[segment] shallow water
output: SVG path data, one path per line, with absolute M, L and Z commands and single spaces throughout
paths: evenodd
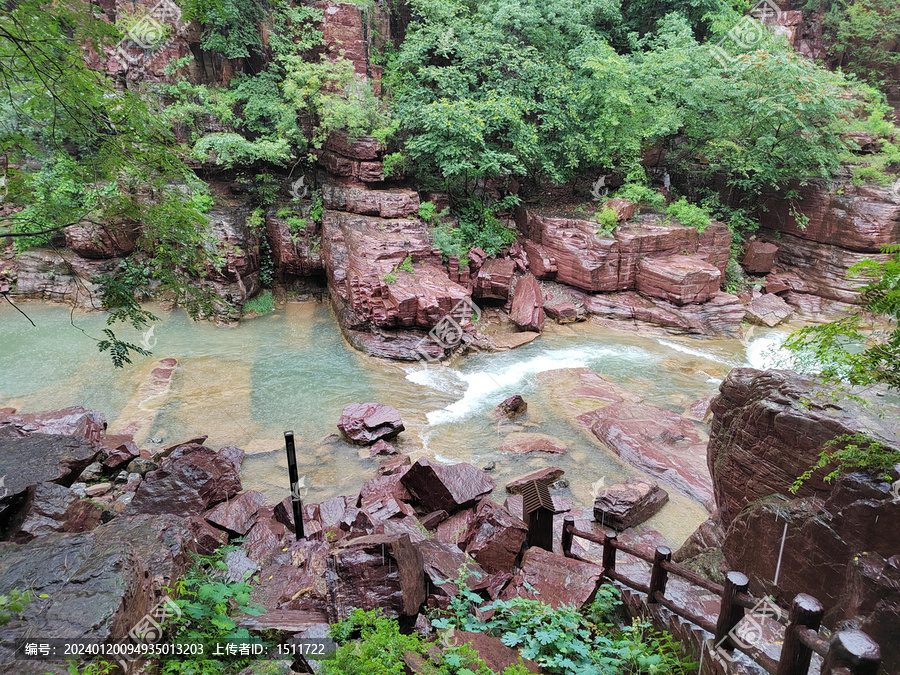
M 34 329 L 10 307 L 0 307 L 0 404 L 28 412 L 80 404 L 106 413 L 112 432 L 143 420 L 136 438 L 142 445 L 165 444 L 208 433 L 210 446 L 236 445 L 248 451 L 243 472 L 244 486 L 265 492 L 271 504 L 286 496 L 288 485 L 282 432 L 295 431 L 301 475 L 305 475 L 309 502 L 355 492 L 374 473 L 378 463 L 354 446 L 321 442 L 335 432 L 342 408 L 350 402 L 378 401 L 396 406 L 408 430 L 395 442 L 403 452 L 482 466 L 495 461 L 493 476 L 499 485 L 525 473 L 553 464 L 565 469 L 570 488 L 559 493 L 573 498 L 578 508 L 592 504 L 591 489 L 601 478 L 607 486 L 640 473 L 603 448 L 588 432 L 573 424 L 559 393 L 548 373 L 568 368 L 589 368 L 652 403 L 681 413 L 697 400 L 715 394 L 723 377 L 733 366 L 770 366 L 770 350 L 782 341 L 786 332 L 748 329 L 748 340 L 704 341 L 672 337 L 643 336 L 582 323 L 564 327 L 550 325 L 541 339 L 511 352 L 470 356 L 450 366 L 389 363 L 361 355 L 345 344 L 328 305 L 302 302 L 233 328 L 193 322 L 181 311 L 166 313 L 151 307 L 162 319 L 150 335 L 124 329 L 118 337 L 153 346 L 153 357 L 135 357 L 133 365 L 117 371 L 94 345 L 106 324 L 103 315 L 74 313 L 62 306 L 26 302 L 23 306 L 38 326 Z M 662 532 L 677 547 L 707 515 L 703 507 L 670 489 L 671 503 L 646 525 Z M 499 453 L 499 445 L 510 431 L 540 432 L 562 440 L 570 450 L 566 455 Z M 502 400 L 521 393 L 530 404 L 524 421 L 497 423 L 486 414 Z M 160 358 L 179 359 L 168 390 L 142 388 Z

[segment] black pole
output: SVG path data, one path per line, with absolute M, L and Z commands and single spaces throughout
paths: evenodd
M 301 498 L 299 494 L 299 482 L 294 435 L 293 431 L 284 432 L 288 464 L 295 529 L 295 534 L 297 542 L 305 537 L 303 521 L 303 510 Z

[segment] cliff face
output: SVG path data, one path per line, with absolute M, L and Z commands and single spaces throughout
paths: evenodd
M 847 392 L 834 393 L 811 379 L 788 371 L 735 370 L 729 374 L 711 405 L 713 416 L 708 456 L 717 509 L 712 521 L 700 528 L 678 557 L 708 564 L 711 552 L 720 547 L 724 557 L 722 567 L 747 573 L 754 593 L 772 594 L 787 601 L 801 591 L 817 598 L 827 607 L 826 624 L 832 627 L 861 627 L 883 646 L 885 663 L 900 663 L 900 500 L 892 483 L 865 473 L 851 473 L 827 485 L 820 478 L 828 472 L 822 469 L 793 496 L 788 490 L 797 477 L 817 461 L 822 445 L 839 436 L 863 432 L 891 448 L 900 449 L 900 406 L 885 402 L 881 391 L 854 392 L 875 405 L 866 405 L 847 398 Z M 894 469 L 894 480 L 900 478 L 900 465 Z

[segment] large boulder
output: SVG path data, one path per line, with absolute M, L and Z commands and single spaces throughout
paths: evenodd
M 774 244 L 757 240 L 754 240 L 747 245 L 744 257 L 741 262 L 741 266 L 749 273 L 754 274 L 765 275 L 770 273 L 774 267 L 776 255 L 778 251 L 778 246 Z
M 794 313 L 794 309 L 778 295 L 770 294 L 764 294 L 752 301 L 746 308 L 746 320 L 754 324 L 773 327 L 785 321 Z
M 11 507 L 2 514 L 2 530 L 0 538 L 9 539 L 18 543 L 24 543 L 36 537 L 56 532 L 82 532 L 90 530 L 101 523 L 101 509 L 89 500 L 83 500 L 72 490 L 59 484 L 47 482 L 31 486 L 26 489 L 23 501 Z
M 669 499 L 668 493 L 652 481 L 638 478 L 633 478 L 621 484 L 613 485 L 603 490 L 594 499 L 594 518 L 604 526 L 620 531 L 639 525 L 660 511 Z
M 485 472 L 467 463 L 449 465 L 433 464 L 424 458 L 419 458 L 401 478 L 401 482 L 428 512 L 442 510 L 451 514 L 475 503 L 482 497 L 493 491 L 495 483 Z
M 204 514 L 204 518 L 211 524 L 226 531 L 230 534 L 236 536 L 245 536 L 254 523 L 257 510 L 265 503 L 265 495 L 255 491 L 248 491 L 218 505 Z
M 564 474 L 564 470 L 558 467 L 548 467 L 531 473 L 507 483 L 505 487 L 507 493 L 512 494 L 519 494 L 523 488 L 535 481 L 547 484 L 548 485 L 557 480 Z
M 479 271 L 474 281 L 473 297 L 495 299 L 505 301 L 509 299 L 511 286 L 516 267 L 512 260 L 492 258 L 486 261 Z
M 133 499 L 126 510 L 127 514 L 143 513 L 189 515 L 199 514 L 216 504 L 237 495 L 242 489 L 238 466 L 225 450 L 218 452 L 198 444 L 181 446 L 165 459 L 157 470 L 147 473 L 137 490 Z
M 718 293 L 722 275 L 718 268 L 698 258 L 681 255 L 676 255 L 663 258 L 644 258 L 638 263 L 635 284 L 636 290 L 645 295 L 660 298 L 678 306 L 706 302 Z
M 520 554 L 527 535 L 527 527 L 520 519 L 513 516 L 504 508 L 494 503 L 488 496 L 479 502 L 474 515 L 474 519 L 465 538 L 465 550 L 489 573 L 504 572 L 511 572 Z
M 373 328 L 414 328 L 431 329 L 469 296 L 468 290 L 449 280 L 439 252 L 434 249 L 426 226 L 419 219 L 385 219 L 327 210 L 323 217 L 322 253 L 327 272 L 330 291 L 342 329 L 372 333 Z M 413 272 L 400 268 L 408 258 Z
M 76 406 L 63 409 L 29 414 L 0 413 L 0 438 L 21 437 L 36 433 L 66 436 L 78 436 L 94 441 L 102 441 L 107 425 L 106 417 L 101 413 Z
M 578 421 L 589 428 L 600 441 L 627 462 L 694 499 L 710 507 L 713 503 L 713 489 L 705 459 L 706 438 L 693 422 L 669 410 L 655 406 L 640 403 L 636 404 L 613 404 L 578 417 Z
M 738 296 L 722 292 L 715 293 L 707 302 L 678 306 L 660 298 L 646 297 L 633 291 L 615 293 L 590 295 L 584 296 L 584 306 L 587 312 L 596 316 L 601 324 L 606 324 L 619 329 L 624 328 L 637 331 L 644 330 L 643 324 L 657 326 L 670 333 L 713 337 L 740 338 L 741 326 L 746 311 Z
M 331 181 L 322 186 L 322 195 L 325 207 L 330 210 L 350 212 L 355 214 L 376 216 L 382 218 L 400 218 L 418 215 L 420 200 L 417 192 L 406 188 L 399 188 L 388 190 L 374 190 L 348 182 Z
M 169 516 L 141 516 L 132 519 L 120 517 L 89 532 L 76 534 L 58 533 L 43 536 L 25 544 L 0 546 L 0 595 L 15 589 L 31 589 L 36 599 L 24 609 L 23 619 L 0 629 L 0 639 L 5 644 L 28 637 L 49 637 L 71 639 L 121 640 L 157 603 L 163 586 L 170 585 L 187 569 L 193 545 L 190 533 L 180 520 Z
M 68 226 L 64 230 L 66 246 L 83 258 L 94 259 L 106 259 L 126 256 L 134 251 L 135 245 L 140 233 L 139 227 L 136 223 L 125 222 L 108 225 L 102 224 L 96 224 L 85 221 L 75 225 Z
M 714 222 L 701 233 L 696 228 L 666 222 L 658 215 L 645 215 L 639 221 L 618 227 L 611 238 L 602 238 L 597 234 L 598 226 L 594 221 L 583 220 L 550 208 L 520 207 L 515 214 L 519 229 L 526 238 L 525 247 L 531 261 L 539 262 L 539 269 L 535 273 L 547 274 L 547 260 L 556 264 L 556 280 L 591 293 L 631 290 L 635 288 L 638 265 L 642 259 L 681 255 L 696 256 L 723 273 L 730 254 L 730 233 L 725 225 Z
M 900 443 L 900 409 L 870 392 L 852 392 L 877 403 L 877 408 L 867 406 L 849 396 L 835 397 L 834 392 L 811 377 L 781 370 L 762 371 L 746 368 L 732 370 L 720 386 L 720 393 L 711 403 L 712 419 L 708 452 L 709 471 L 712 475 L 719 515 L 725 528 L 749 504 L 774 494 L 787 495 L 795 480 L 816 462 L 824 445 L 836 437 L 863 432 L 889 445 Z M 817 472 L 796 494 L 801 497 L 830 494 L 832 489 Z
M 529 275 L 520 279 L 515 288 L 509 319 L 521 329 L 541 332 L 545 319 L 543 304 L 543 300 L 541 288 L 534 276 Z
M 0 438 L 0 475 L 3 479 L 1 504 L 30 486 L 46 482 L 52 482 L 67 487 L 71 486 L 88 465 L 94 462 L 100 451 L 100 446 L 81 437 L 36 433 L 26 437 Z
M 500 638 L 490 636 L 484 633 L 480 633 L 456 630 L 449 637 L 449 644 L 453 647 L 467 645 L 477 653 L 491 671 L 499 673 L 512 666 L 521 664 L 528 673 L 539 673 L 543 672 L 540 666 L 534 661 L 522 658 L 519 651 L 506 645 Z
M 563 441 L 545 434 L 526 432 L 512 432 L 506 436 L 501 444 L 500 451 L 518 454 L 522 454 L 534 452 L 545 452 L 557 454 L 567 454 L 567 446 Z
M 370 445 L 380 440 L 394 438 L 405 429 L 399 413 L 394 407 L 375 403 L 348 404 L 344 409 L 337 427 L 350 442 L 359 445 Z
M 328 582 L 332 614 L 335 618 L 344 619 L 356 608 L 367 610 L 381 609 L 388 617 L 415 616 L 425 601 L 424 564 L 422 555 L 407 535 L 398 537 L 386 534 L 376 534 L 348 540 L 342 543 L 332 552 L 326 576 Z
M 593 600 L 601 577 L 602 569 L 596 565 L 579 561 L 550 552 L 538 547 L 532 547 L 526 551 L 519 571 L 500 596 L 505 600 L 518 597 L 538 600 L 555 608 L 567 605 L 580 607 Z

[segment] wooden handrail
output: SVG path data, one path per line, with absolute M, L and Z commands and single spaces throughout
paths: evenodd
M 807 675 L 813 652 L 825 658 L 822 672 L 831 675 L 876 675 L 881 663 L 880 647 L 863 631 L 849 630 L 836 633 L 829 643 L 817 633 L 825 610 L 816 599 L 802 593 L 795 597 L 787 619 L 784 610 L 766 599 L 755 598 L 747 592 L 749 582 L 746 576 L 737 572 L 728 572 L 725 585 L 720 585 L 670 560 L 672 553 L 667 547 L 658 547 L 652 556 L 619 541 L 615 532 L 599 533 L 578 530 L 572 516 L 565 516 L 562 534 L 562 549 L 564 556 L 592 564 L 596 563 L 572 552 L 573 537 L 579 537 L 602 546 L 601 582 L 604 577 L 647 595 L 651 604 L 658 603 L 680 617 L 715 635 L 715 649 L 724 655 L 736 649 L 742 652 L 773 675 Z M 748 610 L 786 625 L 780 659 L 777 661 L 762 651 L 743 644 L 735 631 Z M 715 623 L 664 596 L 669 573 L 678 575 L 692 584 L 721 598 L 719 617 Z M 649 585 L 632 579 L 616 570 L 616 551 L 620 551 L 651 564 L 651 577 Z M 765 600 L 769 605 L 767 609 L 782 611 L 768 612 L 758 610 Z

